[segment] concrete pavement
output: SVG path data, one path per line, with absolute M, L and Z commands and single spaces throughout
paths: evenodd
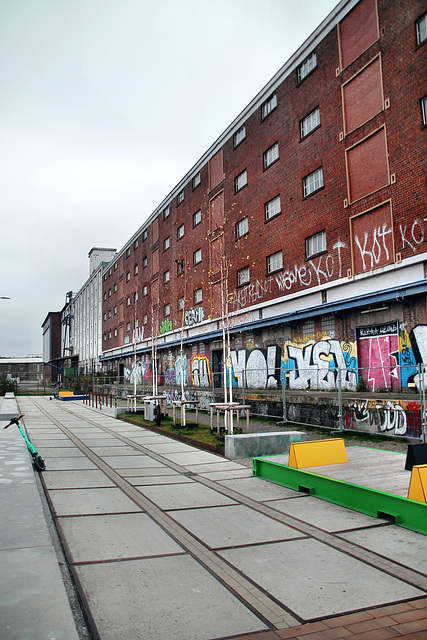
M 42 475 L 44 489 L 88 623 L 85 630 L 75 608 L 76 597 L 65 584 L 52 539 L 25 444 L 16 427 L 1 432 L 0 487 L 4 516 L 0 528 L 0 556 L 2 571 L 0 610 L 0 636 L 6 639 L 99 637 L 103 640 L 137 639 L 208 640 L 233 637 L 330 639 L 343 637 L 364 638 L 427 637 L 427 568 L 426 537 L 383 521 L 319 501 L 310 496 L 254 478 L 247 467 L 118 420 L 76 402 L 63 403 L 42 398 L 18 398 L 30 437 L 46 460 L 47 469 Z M 11 408 L 2 403 L 1 415 Z

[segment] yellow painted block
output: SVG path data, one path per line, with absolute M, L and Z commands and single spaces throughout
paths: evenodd
M 425 465 L 417 465 L 413 466 L 411 476 L 410 484 L 408 494 L 408 499 L 410 499 L 425 503 L 427 503 L 427 464 Z
M 59 391 L 58 396 L 63 397 L 73 397 L 74 395 L 75 394 L 71 391 Z
M 301 468 L 343 463 L 348 461 L 345 449 L 345 444 L 342 438 L 329 439 L 314 441 L 298 442 L 290 444 L 290 453 L 288 467 Z

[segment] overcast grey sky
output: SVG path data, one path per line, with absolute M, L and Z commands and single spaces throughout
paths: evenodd
M 22 356 L 42 353 L 41 325 L 48 312 L 61 310 L 68 290 L 78 291 L 89 276 L 88 252 L 95 245 L 120 249 L 166 195 L 339 2 L 329 0 L 154 0 L 0 0 L 0 209 L 1 213 L 0 296 L 9 296 L 11 300 L 0 300 L 0 356 Z

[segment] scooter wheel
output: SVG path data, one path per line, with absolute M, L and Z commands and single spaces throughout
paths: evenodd
M 45 462 L 43 458 L 39 455 L 35 455 L 37 456 L 34 456 L 33 460 L 37 470 L 40 471 L 44 471 L 46 468 Z

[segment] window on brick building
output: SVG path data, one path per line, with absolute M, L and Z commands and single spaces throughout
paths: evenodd
M 248 217 L 245 217 L 236 223 L 236 234 L 237 238 L 240 238 L 245 235 L 248 234 Z
M 143 319 L 143 325 L 146 325 L 148 322 L 148 315 L 146 314 L 144 314 Z
M 108 338 L 111 339 L 111 334 L 112 336 L 111 331 L 111 329 L 108 333 Z
M 322 325 L 322 333 L 325 334 L 330 337 L 333 338 L 335 337 L 335 317 L 332 313 L 331 315 L 323 316 L 321 321 Z
M 193 228 L 197 226 L 197 225 L 201 223 L 202 215 L 201 209 L 200 209 L 194 213 L 193 216 Z
M 130 249 L 129 247 L 126 251 L 126 257 L 127 259 L 130 255 Z
M 143 294 L 143 296 L 147 296 L 148 292 L 148 289 L 147 285 L 144 285 L 142 290 Z
M 131 276 L 130 272 L 127 272 L 126 277 L 126 282 L 130 281 Z
M 314 192 L 323 187 L 323 170 L 320 166 L 320 168 L 303 178 L 303 196 L 306 197 L 310 195 Z
M 126 306 L 130 306 L 131 302 L 131 298 L 129 297 L 127 297 L 126 304 Z
M 422 121 L 424 125 L 427 125 L 427 96 L 425 96 L 421 101 L 422 117 Z
M 245 168 L 245 170 L 235 177 L 235 191 L 236 193 L 242 189 L 247 185 L 247 171 Z
M 143 241 L 147 239 L 148 235 L 148 231 L 146 230 L 145 229 L 142 233 L 142 239 Z
M 115 315 L 117 315 L 117 306 L 114 306 L 113 313 Z
M 107 319 L 107 315 L 105 312 L 103 316 L 104 321 L 108 320 Z
M 266 222 L 281 213 L 281 205 L 280 194 L 265 204 L 265 216 Z
M 178 261 L 176 261 L 177 267 L 177 274 L 178 276 L 184 273 L 184 261 L 183 259 Z
M 178 311 L 179 311 L 183 310 L 185 304 L 185 300 L 183 296 L 178 299 L 177 306 Z
M 305 137 L 320 125 L 320 111 L 318 107 L 301 120 L 300 125 L 300 133 L 301 139 Z
M 178 240 L 182 238 L 184 235 L 184 224 L 183 224 L 179 226 L 177 230 L 177 238 Z
M 165 251 L 169 249 L 170 245 L 170 238 L 168 237 L 164 240 L 163 245 L 163 250 Z
M 298 83 L 301 83 L 317 66 L 317 56 L 315 52 L 313 52 L 298 66 L 297 71 L 297 75 Z
M 306 320 L 303 324 L 303 337 L 304 339 L 308 339 L 314 336 L 315 334 L 315 325 L 314 320 Z
M 426 14 L 418 20 L 416 22 L 416 26 L 417 44 L 421 44 L 427 40 L 427 14 Z
M 164 316 L 166 317 L 170 315 L 171 308 L 169 303 L 167 303 L 164 307 Z
M 126 325 L 126 331 L 129 332 L 131 328 L 130 322 L 129 321 Z
M 278 143 L 276 143 L 266 151 L 264 152 L 263 157 L 263 163 L 264 169 L 268 168 L 269 166 L 279 159 L 279 148 Z
M 263 120 L 277 107 L 277 96 L 275 93 L 271 96 L 262 104 L 261 109 L 261 116 Z
M 243 125 L 234 133 L 233 140 L 234 148 L 236 148 L 246 137 L 246 129 L 245 125 Z
M 116 271 L 118 266 L 116 262 L 114 265 L 114 271 Z
M 104 293 L 104 297 L 103 298 L 105 302 L 107 298 L 107 294 L 105 293 Z
M 108 297 L 111 297 L 112 293 L 111 287 L 108 291 Z
M 142 267 L 145 268 L 147 267 L 148 263 L 148 261 L 147 256 L 144 256 L 142 262 Z
M 309 258 L 322 252 L 326 251 L 326 231 L 321 231 L 323 232 L 318 233 L 306 238 L 306 257 Z
M 115 283 L 113 289 L 114 293 L 118 292 L 117 291 L 117 283 Z
M 177 204 L 180 205 L 184 200 L 184 190 L 183 190 L 179 192 L 177 198 Z
M 137 275 L 138 273 L 139 268 L 137 264 L 134 267 L 134 275 Z
M 193 178 L 192 183 L 192 188 L 195 189 L 201 182 L 201 175 L 199 171 Z
M 199 264 L 202 260 L 202 253 L 201 248 L 200 248 L 193 252 L 193 265 L 195 265 Z
M 269 274 L 279 270 L 283 268 L 283 258 L 282 251 L 279 251 L 267 257 L 267 274 Z
M 165 208 L 162 213 L 163 220 L 165 220 L 169 217 L 170 213 L 170 209 L 169 206 Z
M 203 299 L 203 293 L 202 288 L 200 288 L 194 291 L 194 305 L 202 303 Z
M 114 330 L 114 337 L 117 337 L 117 334 L 118 332 L 116 327 Z
M 168 269 L 166 272 L 165 270 L 163 277 L 164 283 L 168 283 L 170 280 L 170 272 Z
M 107 336 L 105 332 L 103 335 L 103 340 L 106 341 L 107 340 Z
M 134 249 L 135 251 L 138 247 L 139 242 L 137 238 L 134 242 Z
M 237 272 L 237 282 L 238 286 L 247 285 L 250 281 L 250 269 L 248 266 L 241 269 Z
M 108 310 L 108 318 L 111 318 L 112 312 L 111 314 L 111 310 Z

